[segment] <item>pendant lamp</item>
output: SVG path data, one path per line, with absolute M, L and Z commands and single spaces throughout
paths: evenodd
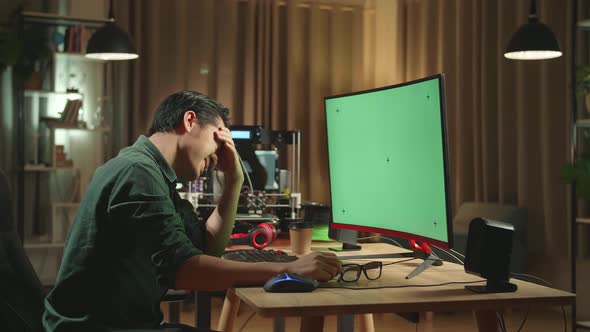
M 104 60 L 129 60 L 138 58 L 139 56 L 128 34 L 116 25 L 113 10 L 113 0 L 110 0 L 109 15 L 109 22 L 94 33 L 88 42 L 85 56 L 89 58 Z
M 536 12 L 536 1 L 532 0 L 530 13 L 528 19 L 528 23 L 520 27 L 513 35 L 508 45 L 504 56 L 509 59 L 520 60 L 538 60 L 556 58 L 562 55 L 557 39 L 549 27 L 539 21 Z

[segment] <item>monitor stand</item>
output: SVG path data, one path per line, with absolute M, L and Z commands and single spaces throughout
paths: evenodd
M 423 259 L 423 262 L 413 271 L 404 278 L 408 279 L 412 278 L 432 266 L 439 266 L 443 265 L 443 261 L 439 258 L 425 242 L 418 242 L 415 240 L 408 240 L 413 251 L 409 253 L 381 254 L 349 256 L 339 256 L 340 259 L 382 258 L 414 258 Z
M 343 242 L 341 247 L 330 247 L 329 250 L 340 252 L 343 251 L 357 251 L 361 250 L 361 246 L 357 244 L 354 244 Z

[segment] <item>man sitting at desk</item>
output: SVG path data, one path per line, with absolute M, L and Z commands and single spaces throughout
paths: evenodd
M 243 176 L 238 157 L 228 126 L 228 109 L 203 94 L 191 91 L 183 91 L 168 96 L 155 112 L 148 137 L 142 136 L 131 146 L 124 149 L 113 159 L 97 170 L 82 201 L 77 215 L 69 233 L 60 270 L 55 287 L 46 299 L 43 325 L 47 331 L 92 331 L 114 329 L 158 328 L 163 318 L 160 308 L 160 300 L 168 288 L 206 291 L 224 289 L 240 285 L 259 285 L 280 272 L 291 272 L 309 276 L 321 281 L 327 281 L 340 273 L 341 265 L 335 255 L 312 253 L 290 263 L 247 263 L 224 260 L 220 258 L 232 230 Z M 191 205 L 180 198 L 175 188 L 177 179 L 193 181 L 208 167 L 216 167 L 225 174 L 224 189 L 218 205 L 206 223 L 196 223 Z

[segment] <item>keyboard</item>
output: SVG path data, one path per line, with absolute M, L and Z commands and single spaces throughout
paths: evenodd
M 245 262 L 291 262 L 298 259 L 298 257 L 287 254 L 281 251 L 270 250 L 250 249 L 244 249 L 242 250 L 235 250 L 227 251 L 222 255 L 223 259 Z

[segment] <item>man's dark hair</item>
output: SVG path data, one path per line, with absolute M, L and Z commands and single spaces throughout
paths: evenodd
M 230 125 L 228 114 L 229 110 L 218 102 L 204 94 L 197 92 L 188 90 L 184 90 L 170 95 L 163 100 L 154 114 L 151 126 L 148 132 L 148 137 L 157 132 L 173 132 L 181 122 L 186 111 L 194 111 L 200 125 L 216 125 L 217 118 L 221 118 L 226 127 Z

